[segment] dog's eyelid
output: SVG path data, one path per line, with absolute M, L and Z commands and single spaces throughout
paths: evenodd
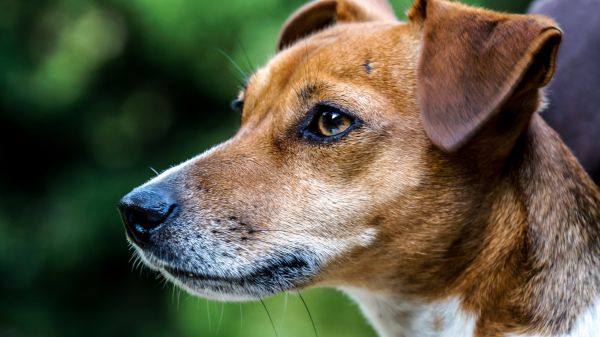
M 361 124 L 365 122 L 356 114 L 349 109 L 347 109 L 336 103 L 331 101 L 320 101 L 313 105 L 311 109 L 312 112 L 313 110 L 313 114 L 317 112 L 318 112 L 319 109 L 330 108 L 337 110 L 338 110 L 345 115 L 356 121 L 361 123 Z

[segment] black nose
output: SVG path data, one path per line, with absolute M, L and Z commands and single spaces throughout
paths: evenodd
M 119 203 L 118 207 L 129 237 L 140 246 L 149 243 L 150 237 L 152 233 L 157 231 L 173 213 L 177 206 L 176 202 L 167 191 L 157 188 L 143 187 L 134 190 L 122 198 Z

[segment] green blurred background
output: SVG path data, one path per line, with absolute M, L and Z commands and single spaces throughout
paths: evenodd
M 154 175 L 151 168 L 161 171 L 233 135 L 238 125 L 239 116 L 228 108 L 243 77 L 224 54 L 228 55 L 248 73 L 272 56 L 280 24 L 304 1 L 296 0 L 0 0 L 0 237 L 0 336 L 145 336 L 254 336 L 261 337 L 274 336 L 271 324 L 262 303 L 217 303 L 190 297 L 162 281 L 153 272 L 134 267 L 115 205 L 119 197 Z M 320 337 L 374 336 L 358 311 L 357 306 L 336 291 L 318 289 L 303 292 Z M 265 301 L 280 337 L 314 336 L 309 316 L 297 295 L 281 295 Z M 491 8 L 516 12 L 525 10 L 529 1 L 484 0 L 474 3 Z M 400 16 L 410 6 L 410 0 L 392 1 Z

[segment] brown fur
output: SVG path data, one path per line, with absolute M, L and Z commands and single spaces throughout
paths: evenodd
M 474 142 L 457 154 L 444 155 L 427 145 L 420 167 L 426 177 L 420 186 L 374 212 L 373 221 L 383 233 L 373 249 L 356 252 L 334 268 L 337 277 L 327 283 L 358 284 L 367 288 L 395 289 L 400 293 L 413 293 L 433 299 L 455 293 L 464 297 L 471 310 L 481 313 L 477 326 L 479 336 L 490 336 L 507 332 L 566 333 L 576 317 L 598 293 L 598 252 L 593 243 L 598 237 L 599 206 L 598 191 L 557 137 L 537 116 L 530 122 L 529 116 L 538 109 L 540 98 L 538 88 L 547 84 L 552 75 L 560 33 L 551 20 L 543 17 L 499 14 L 442 1 L 417 1 L 409 14 L 412 21 L 404 34 L 418 39 L 417 32 L 424 27 L 420 64 L 416 76 L 408 74 L 407 79 L 417 78 L 418 96 L 425 128 L 434 143 L 449 152 L 460 148 L 483 129 Z M 394 60 L 399 56 L 382 53 L 385 45 L 394 50 L 386 35 L 401 34 L 388 32 L 368 39 L 370 48 L 379 54 L 364 59 L 385 60 L 393 65 L 379 71 L 393 75 Z M 401 104 L 409 103 L 415 98 L 389 93 L 389 79 L 373 78 L 369 85 L 380 85 L 377 91 Z M 366 28 L 346 26 L 347 36 L 359 35 Z M 577 238 L 576 249 L 561 237 L 570 232 Z M 574 207 L 586 214 L 581 220 L 568 211 Z M 558 290 L 565 282 L 573 287 L 565 295 Z M 595 275 L 593 280 L 569 279 L 577 275 Z M 310 68 L 331 69 L 326 60 Z M 358 53 L 330 46 L 341 55 Z M 553 214 L 535 215 L 536 211 L 553 208 Z M 558 241 L 551 245 L 542 245 L 549 235 Z M 401 46 L 418 48 L 419 42 L 414 40 Z M 558 269 L 548 270 L 548 264 L 563 262 Z M 409 132 L 403 131 L 402 138 L 416 140 Z M 556 208 L 539 201 L 554 200 Z M 470 161 L 481 158 L 486 162 L 480 165 Z M 584 290 L 580 288 L 580 281 L 591 286 Z M 591 259 L 588 264 L 581 264 L 582 258 Z M 312 31 L 323 27 L 303 27 Z M 403 106 L 389 111 L 404 111 Z M 563 234 L 556 227 L 565 227 Z M 396 81 L 407 84 L 405 78 Z
M 172 179 L 172 184 L 185 186 L 180 194 L 192 220 L 202 211 L 218 221 L 210 223 L 214 240 L 238 246 L 239 257 L 250 260 L 302 238 L 316 242 L 355 242 L 366 227 L 378 232 L 372 243 L 354 245 L 326 264 L 318 275 L 300 286 L 353 286 L 431 302 L 458 295 L 465 310 L 477 316 L 476 336 L 502 336 L 506 333 L 567 333 L 576 319 L 600 293 L 600 192 L 557 136 L 537 115 L 542 95 L 539 89 L 551 79 L 560 33 L 552 21 L 544 17 L 500 14 L 441 0 L 418 0 L 409 12 L 409 23 L 393 22 L 393 13 L 385 1 L 327 1 L 310 2 L 288 20 L 280 36 L 278 55 L 250 78 L 247 88 L 241 95 L 245 101 L 241 129 L 231 141 L 187 166 Z M 319 101 L 332 101 L 363 118 L 365 125 L 338 142 L 326 145 L 310 143 L 298 138 L 297 125 L 309 108 Z M 231 228 L 221 224 L 226 217 L 237 224 Z M 444 323 L 437 318 L 435 325 L 441 330 Z

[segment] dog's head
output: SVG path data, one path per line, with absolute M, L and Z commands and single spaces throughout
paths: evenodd
M 560 32 L 551 21 L 542 17 L 499 14 L 440 0 L 417 0 L 408 14 L 409 22 L 398 22 L 386 0 L 325 0 L 309 3 L 288 19 L 281 33 L 276 57 L 252 75 L 239 97 L 242 113 L 241 127 L 233 138 L 190 160 L 168 170 L 125 196 L 119 203 L 129 238 L 145 262 L 191 293 L 210 298 L 233 300 L 259 298 L 283 291 L 317 285 L 384 287 L 389 281 L 415 291 L 437 277 L 446 278 L 465 264 L 452 257 L 473 255 L 479 241 L 479 220 L 485 216 L 486 194 L 495 177 L 504 171 L 506 162 L 540 102 L 539 90 L 552 76 Z

